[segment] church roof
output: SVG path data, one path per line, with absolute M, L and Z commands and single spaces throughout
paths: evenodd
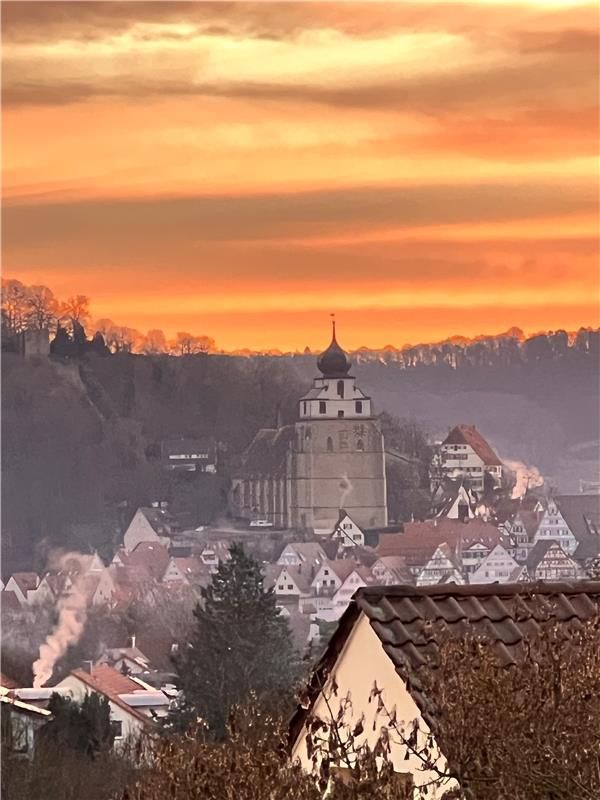
M 351 362 L 344 350 L 339 345 L 336 339 L 335 326 L 335 322 L 333 322 L 332 340 L 329 346 L 319 357 L 317 361 L 317 367 L 324 377 L 329 378 L 346 378 L 351 367 Z
M 260 475 L 271 476 L 284 469 L 287 454 L 294 435 L 295 429 L 293 424 L 276 429 L 260 429 L 243 455 L 238 473 L 244 476 Z

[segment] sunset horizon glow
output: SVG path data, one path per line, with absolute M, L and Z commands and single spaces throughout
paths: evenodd
M 527 332 L 598 326 L 598 26 L 596 5 L 570 2 L 409 2 L 397 3 L 3 2 L 3 277 L 50 287 L 59 298 L 81 293 L 91 297 L 93 319 L 108 318 L 143 332 L 161 328 L 169 338 L 181 330 L 213 337 L 221 350 L 317 350 L 327 345 L 330 313 L 337 313 L 341 343 L 349 349 L 394 347 L 502 332 L 514 326 Z

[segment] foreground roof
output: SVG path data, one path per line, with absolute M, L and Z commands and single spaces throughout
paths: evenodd
M 532 583 L 415 586 L 408 585 L 365 587 L 358 590 L 341 618 L 324 655 L 312 674 L 308 689 L 309 703 L 298 707 L 290 726 L 291 741 L 295 741 L 309 712 L 361 614 L 365 614 L 385 651 L 422 712 L 426 707 L 417 674 L 420 669 L 431 667 L 442 637 L 459 637 L 469 632 L 491 641 L 501 664 L 507 666 L 516 663 L 524 643 L 540 631 L 540 623 L 549 618 L 575 626 L 600 614 L 600 581 L 574 581 L 570 583 L 546 583 L 541 581 Z

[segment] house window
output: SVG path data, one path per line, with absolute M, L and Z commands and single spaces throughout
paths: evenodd
M 339 417 L 337 418 L 343 418 L 344 416 L 344 411 L 342 410 L 338 410 L 337 416 Z
M 328 452 L 333 452 L 333 442 L 332 437 L 328 436 L 327 439 L 326 447 Z
M 329 573 L 328 569 L 325 569 L 324 571 L 324 575 L 329 575 Z
M 324 414 L 326 413 L 326 402 L 324 401 L 320 401 L 319 404 L 319 413 Z
M 292 584 L 288 584 L 287 586 L 288 590 L 293 590 L 293 586 Z
M 307 404 L 305 400 L 303 403 L 303 412 L 306 416 L 307 410 Z
M 111 729 L 114 735 L 114 739 L 120 739 L 123 735 L 122 726 L 123 724 L 121 720 L 111 720 Z
M 279 590 L 284 590 L 284 586 L 285 585 L 281 584 L 277 586 Z
M 339 397 L 343 398 L 344 396 L 344 382 L 345 381 L 341 380 L 337 382 L 337 393 Z
M 355 401 L 355 409 L 356 413 L 362 413 L 363 410 L 362 401 Z

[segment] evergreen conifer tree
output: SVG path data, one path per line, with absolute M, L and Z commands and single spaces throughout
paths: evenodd
M 280 615 L 272 590 L 265 591 L 263 585 L 264 577 L 259 563 L 246 554 L 242 546 L 234 544 L 230 550 L 231 558 L 221 563 L 209 586 L 202 590 L 202 599 L 194 610 L 196 624 L 189 644 L 175 660 L 185 699 L 182 719 L 190 719 L 194 714 L 206 723 L 210 734 L 219 737 L 224 735 L 230 710 L 236 705 L 246 701 L 252 692 L 269 707 L 278 707 L 285 700 L 299 673 L 299 662 L 294 652 L 287 623 Z
M 48 708 L 53 713 L 53 718 L 42 730 L 44 740 L 62 749 L 67 748 L 93 758 L 109 752 L 113 747 L 114 735 L 110 719 L 110 709 L 108 699 L 93 693 L 86 695 L 81 704 L 75 702 L 56 693 L 51 696 Z

